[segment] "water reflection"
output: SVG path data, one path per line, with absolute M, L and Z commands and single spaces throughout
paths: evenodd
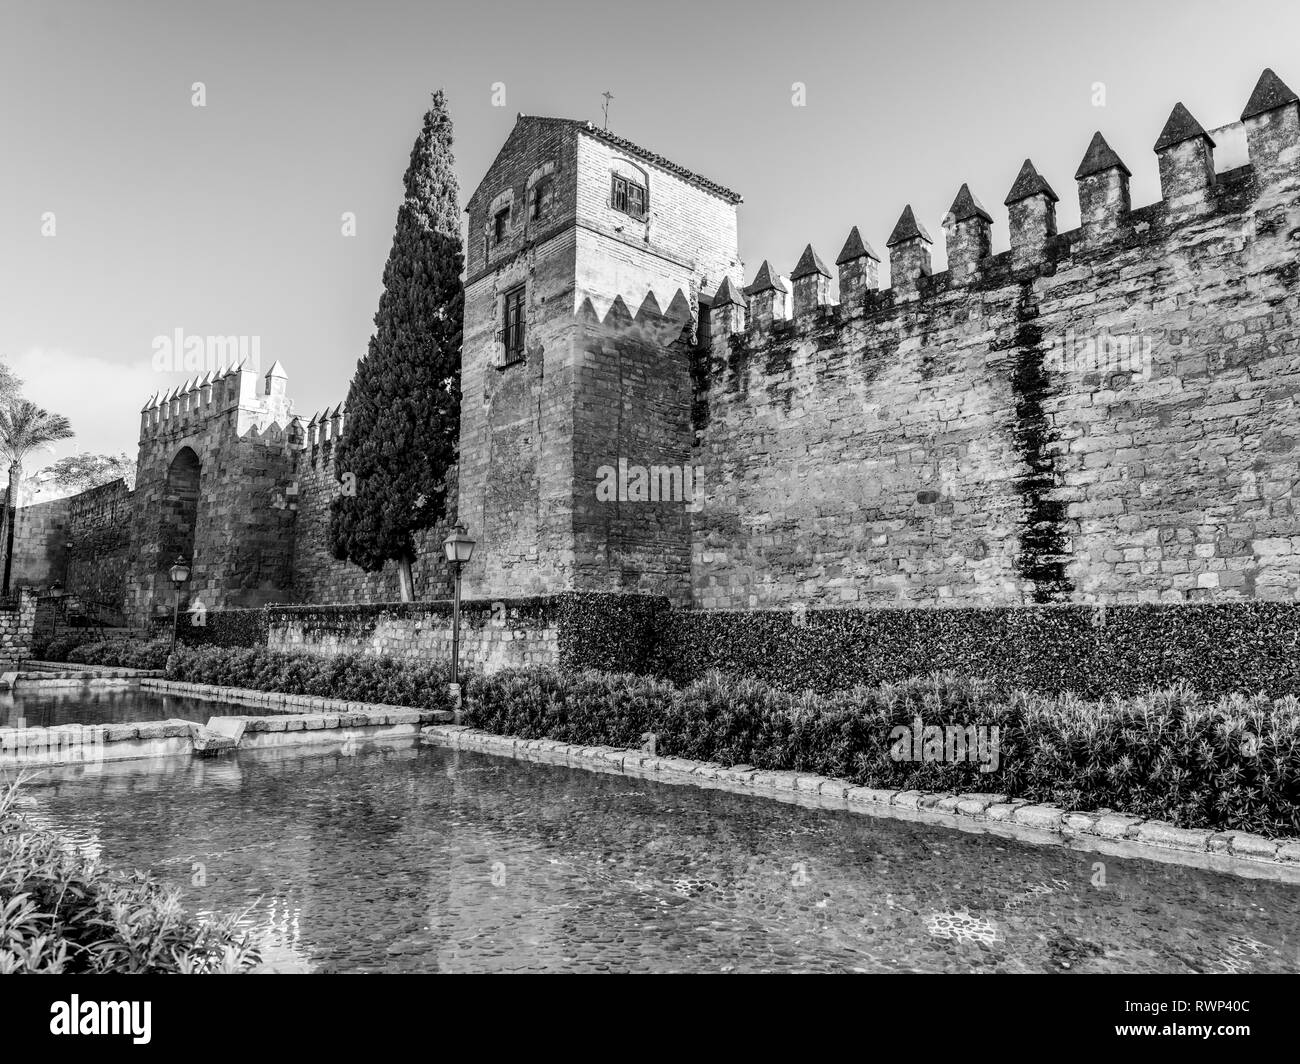
M 265 714 L 268 708 L 253 702 L 218 702 L 127 686 L 89 687 L 80 685 L 64 687 L 26 687 L 20 682 L 17 690 L 0 691 L 0 727 L 15 728 L 51 727 L 66 724 L 98 724 L 164 720 L 172 718 L 206 722 L 211 716 Z
M 48 823 L 98 843 L 113 863 L 155 869 L 193 911 L 242 911 L 266 944 L 268 965 L 285 971 L 1169 971 L 1174 972 L 1293 971 L 1300 967 L 1300 888 L 1170 865 L 1022 844 L 1001 838 L 768 801 L 760 798 L 435 748 L 386 744 L 351 755 L 287 748 L 210 761 L 175 759 L 153 772 L 119 769 L 113 776 L 52 779 L 32 790 Z

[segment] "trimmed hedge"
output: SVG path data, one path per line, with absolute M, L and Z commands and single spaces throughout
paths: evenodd
M 657 754 L 830 776 L 863 786 L 954 792 L 990 792 L 1087 811 L 1107 808 L 1188 827 L 1244 830 L 1269 835 L 1300 834 L 1300 703 L 1295 698 L 1201 701 L 1187 686 L 1132 699 L 1085 702 L 1068 695 L 1052 698 L 1025 692 L 1000 693 L 991 685 L 948 675 L 821 695 L 785 691 L 754 680 L 711 675 L 681 688 L 660 679 L 588 671 L 576 674 L 528 668 L 472 678 L 467 687 L 465 723 L 500 734 L 629 748 L 641 747 L 648 732 L 655 736 Z M 891 756 L 896 726 L 913 727 L 918 717 L 925 725 L 998 728 L 997 771 L 982 772 L 979 761 L 899 761 Z
M 261 959 L 250 934 L 239 929 L 237 916 L 211 920 L 184 915 L 177 891 L 164 889 L 157 881 L 141 873 L 126 874 L 103 868 L 98 857 L 54 833 L 29 822 L 16 809 L 16 784 L 0 792 L 0 974 L 200 973 L 241 973 L 259 965 Z
M 556 619 L 559 631 L 559 668 L 568 671 L 599 669 L 614 672 L 648 672 L 654 667 L 656 649 L 663 635 L 673 624 L 671 605 L 665 597 L 644 595 L 588 593 L 568 593 L 557 596 Z
M 755 677 L 775 686 L 822 691 L 901 682 L 942 670 L 983 679 L 1001 691 L 1026 690 L 1050 695 L 1070 690 L 1089 698 L 1137 693 L 1184 682 L 1209 696 L 1264 693 L 1271 696 L 1300 695 L 1300 603 L 1246 602 L 1216 604 L 1108 606 L 1062 605 L 973 608 L 845 609 L 808 610 L 803 621 L 791 611 L 679 611 L 670 616 L 649 671 L 684 684 L 713 669 Z
M 211 610 L 204 613 L 204 625 L 195 625 L 187 620 L 182 620 L 177 629 L 178 641 L 191 645 L 212 645 L 226 647 L 247 647 L 266 646 L 269 620 L 268 610 L 264 607 L 253 609 L 237 609 Z
M 438 663 L 418 664 L 372 655 L 341 655 L 326 657 L 256 648 L 190 647 L 179 645 L 167 662 L 166 677 L 170 680 L 410 707 L 422 709 L 451 710 L 455 708 L 449 692 L 450 667 Z

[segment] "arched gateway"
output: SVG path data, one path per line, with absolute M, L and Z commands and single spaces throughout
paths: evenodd
M 174 595 L 167 571 L 179 555 L 191 564 L 191 578 L 182 590 L 182 604 L 199 601 L 208 609 L 255 606 L 287 598 L 291 584 L 293 507 L 285 501 L 294 498 L 294 450 L 301 434 L 292 425 L 292 405 L 285 395 L 286 374 L 277 362 L 263 377 L 245 366 L 207 375 L 171 393 L 153 398 L 142 412 L 137 482 L 132 498 L 132 564 L 127 610 L 137 624 L 169 613 Z

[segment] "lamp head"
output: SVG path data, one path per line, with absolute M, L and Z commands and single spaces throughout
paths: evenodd
M 169 568 L 169 576 L 172 583 L 177 587 L 184 583 L 189 579 L 190 573 L 190 567 L 183 557 L 178 556 L 175 563 Z
M 458 523 L 443 543 L 446 558 L 450 563 L 462 565 L 470 561 L 476 542 L 467 535 L 465 525 Z

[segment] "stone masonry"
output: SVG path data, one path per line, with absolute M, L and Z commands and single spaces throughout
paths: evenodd
M 748 323 L 737 305 L 725 330 L 717 328 L 696 393 L 696 462 L 706 470 L 707 499 L 693 526 L 692 602 L 705 608 L 856 604 L 911 605 L 1291 599 L 1300 598 L 1300 419 L 1300 113 L 1294 93 L 1266 71 L 1243 115 L 1251 165 L 1215 174 L 1212 139 L 1180 104 L 1156 144 L 1163 200 L 1135 210 L 1128 200 L 1128 169 L 1097 134 L 1076 174 L 1084 225 L 1066 234 L 1055 232 L 1056 193 L 1028 159 L 1008 197 L 1011 251 L 989 255 L 991 216 L 963 184 L 945 222 L 950 269 L 931 276 L 927 235 L 908 208 L 889 242 L 892 289 L 877 290 L 873 253 L 855 230 L 840 257 L 840 304 L 808 297 L 790 318 L 750 302 Z

